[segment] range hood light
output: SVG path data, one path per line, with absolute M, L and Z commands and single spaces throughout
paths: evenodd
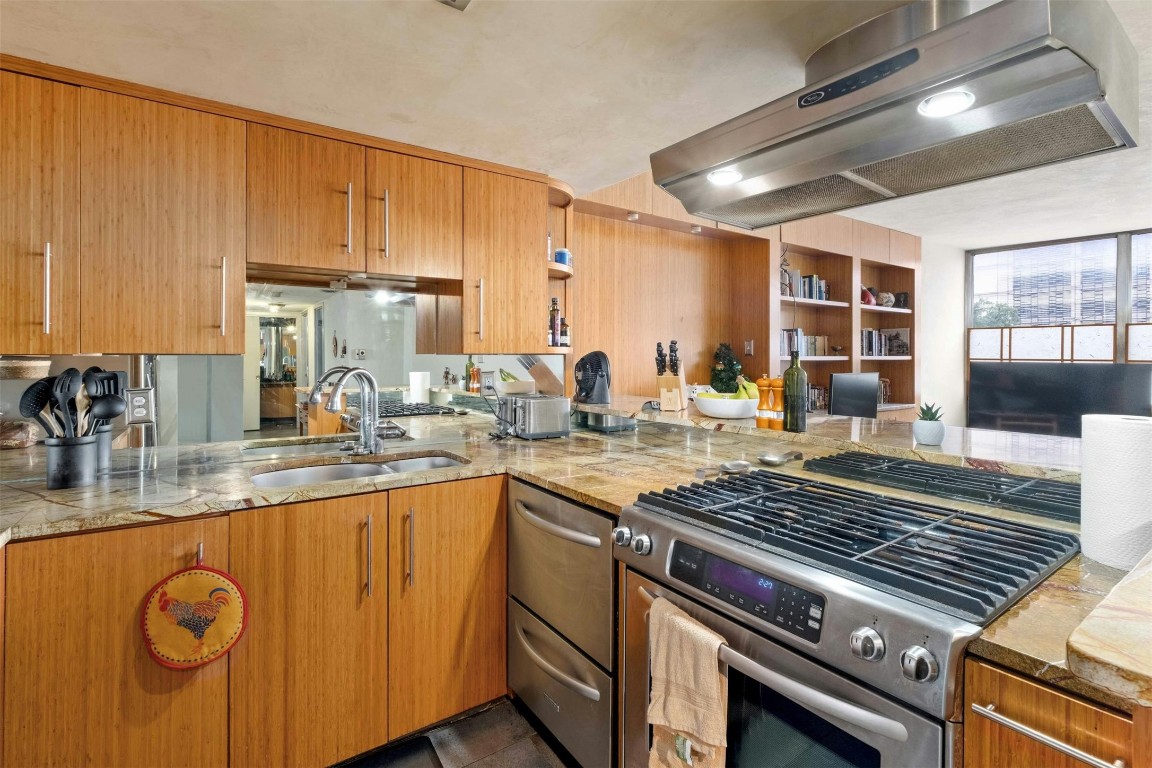
M 707 176 L 708 181 L 717 186 L 728 186 L 737 182 L 743 178 L 742 174 L 734 168 L 722 168 L 710 172 Z
M 379 305 L 385 305 L 391 303 L 392 299 L 391 294 L 386 290 L 379 290 L 375 292 L 374 297 L 375 302 Z
M 951 90 L 927 97 L 918 105 L 917 110 L 921 115 L 932 118 L 947 117 L 963 112 L 973 105 L 975 98 L 970 92 L 962 90 Z
M 632 211 L 627 213 L 627 220 L 630 222 L 635 222 L 639 221 L 640 216 L 641 215 L 637 212 Z

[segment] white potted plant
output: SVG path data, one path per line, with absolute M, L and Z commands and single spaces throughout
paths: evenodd
M 945 434 L 945 426 L 941 419 L 942 413 L 941 408 L 933 404 L 924 403 L 918 408 L 917 419 L 911 424 L 915 443 L 936 446 L 941 445 Z

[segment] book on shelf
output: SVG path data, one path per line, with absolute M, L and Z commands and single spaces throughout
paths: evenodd
M 899 328 L 879 329 L 865 328 L 861 330 L 860 347 L 860 354 L 865 357 L 902 356 L 910 356 L 910 328 Z
M 790 356 L 793 351 L 798 351 L 801 357 L 825 356 L 830 354 L 830 346 L 829 337 L 825 335 L 810 336 L 805 334 L 802 328 L 789 328 L 780 330 L 780 350 L 781 356 Z
M 827 388 L 816 385 L 809 385 L 808 400 L 808 411 L 826 410 L 828 405 Z
M 825 301 L 830 300 L 826 280 L 820 278 L 817 274 L 803 275 L 797 270 L 789 270 L 786 274 L 786 283 L 782 285 L 782 296 Z

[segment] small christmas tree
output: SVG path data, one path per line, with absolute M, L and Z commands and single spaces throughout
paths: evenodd
M 714 364 L 711 377 L 711 386 L 716 392 L 725 393 L 735 393 L 738 389 L 737 376 L 742 372 L 742 366 L 729 344 L 721 343 L 714 354 Z

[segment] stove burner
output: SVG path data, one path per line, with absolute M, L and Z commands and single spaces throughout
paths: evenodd
M 454 414 L 455 410 L 450 407 L 421 403 L 407 403 L 397 400 L 380 400 L 378 404 L 378 417 L 382 419 L 400 417 Z M 359 395 L 351 392 L 347 397 L 347 403 L 348 407 L 360 408 Z
M 1078 552 L 1077 537 L 1037 527 L 821 483 L 761 470 L 641 495 L 636 505 L 744 542 L 874 586 L 978 624 L 987 623 Z
M 898 459 L 859 452 L 846 452 L 829 457 L 809 459 L 804 465 L 806 470 L 881 485 L 906 489 L 944 498 L 975 501 L 994 507 L 1030 513 L 1078 524 L 1080 517 L 1080 486 L 1073 484 L 904 459 Z

